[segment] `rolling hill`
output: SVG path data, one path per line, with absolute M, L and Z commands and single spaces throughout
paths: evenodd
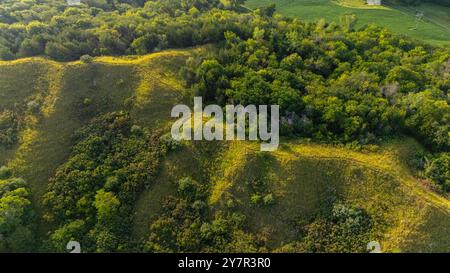
M 81 62 L 59 63 L 38 58 L 24 59 L 8 62 L 0 62 L 0 80 L 2 87 L 0 91 L 0 109 L 8 108 L 12 105 L 25 105 L 31 101 L 38 102 L 41 109 L 36 113 L 26 112 L 19 135 L 20 139 L 18 144 L 0 153 L 0 165 L 8 165 L 16 174 L 27 180 L 31 189 L 34 206 L 40 218 L 42 217 L 41 198 L 47 188 L 47 184 L 57 167 L 67 160 L 71 151 L 71 136 L 88 121 L 94 117 L 103 113 L 126 108 L 126 100 L 134 102 L 132 113 L 136 120 L 147 126 L 155 126 L 155 124 L 167 122 L 171 116 L 164 111 L 181 98 L 180 83 L 174 80 L 176 69 L 191 52 L 185 51 L 169 51 L 136 58 L 115 58 L 101 57 L 91 64 L 85 64 Z M 47 228 L 43 227 L 40 234 L 45 236 Z
M 278 152 L 266 154 L 259 152 L 257 145 L 253 143 L 235 143 L 224 146 L 208 143 L 187 144 L 185 148 L 168 156 L 164 163 L 158 182 L 145 192 L 137 202 L 134 235 L 138 238 L 145 235 L 148 223 L 156 219 L 161 212 L 161 204 L 166 196 L 176 192 L 175 182 L 189 173 L 196 180 L 211 184 L 209 203 L 219 211 L 239 211 L 246 215 L 249 227 L 252 232 L 266 236 L 271 251 L 289 252 L 296 251 L 290 246 L 300 234 L 294 223 L 308 222 L 321 208 L 324 202 L 335 199 L 342 200 L 348 204 L 364 208 L 375 221 L 370 234 L 371 238 L 381 243 L 384 252 L 447 252 L 449 243 L 446 235 L 450 222 L 450 202 L 426 189 L 412 175 L 404 163 L 412 155 L 411 151 L 422 148 L 416 142 L 410 139 L 394 141 L 385 145 L 378 152 L 356 152 L 345 149 L 299 141 L 285 140 Z M 251 197 L 249 183 L 256 180 L 265 180 L 275 197 L 275 205 L 268 207 L 257 207 L 250 205 Z
M 188 175 L 209 187 L 208 204 L 216 211 L 238 211 L 246 215 L 246 227 L 248 231 L 256 234 L 265 234 L 269 251 L 293 251 L 293 245 L 300 235 L 298 227 L 312 220 L 327 200 L 335 200 L 364 209 L 372 219 L 370 238 L 381 242 L 383 250 L 389 252 L 408 251 L 431 252 L 448 252 L 450 244 L 446 235 L 450 226 L 450 202 L 429 190 L 416 178 L 406 163 L 421 146 L 411 139 L 399 139 L 384 144 L 378 150 L 357 152 L 348 149 L 296 140 L 284 139 L 279 150 L 273 153 L 260 153 L 256 143 L 248 142 L 219 143 L 215 142 L 200 142 L 184 143 L 180 150 L 169 153 L 163 162 L 155 183 L 141 194 L 136 204 L 132 235 L 138 240 L 145 238 L 149 225 L 161 214 L 163 200 L 168 196 L 176 193 L 175 182 Z M 20 140 L 17 145 L 3 151 L 0 155 L 0 165 L 6 164 L 14 170 L 14 174 L 25 179 L 31 187 L 33 204 L 39 219 L 39 235 L 44 239 L 52 227 L 44 220 L 41 199 L 46 190 L 48 181 L 58 167 L 68 159 L 71 151 L 71 135 L 92 118 L 111 111 L 128 110 L 137 124 L 155 131 L 167 131 L 170 125 L 170 109 L 176 104 L 183 101 L 183 85 L 178 72 L 188 57 L 203 52 L 204 48 L 166 51 L 138 57 L 97 57 L 90 63 L 77 62 L 61 63 L 39 58 L 32 58 L 0 63 L 0 109 L 12 105 L 23 105 L 35 101 L 41 106 L 38 112 L 25 111 L 25 117 L 20 128 Z M 251 192 L 250 185 L 254 181 L 265 182 L 273 195 L 273 205 L 265 207 L 251 205 Z

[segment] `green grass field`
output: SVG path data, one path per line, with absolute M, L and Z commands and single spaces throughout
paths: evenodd
M 246 5 L 253 9 L 258 7 L 276 3 L 277 11 L 284 15 L 297 17 L 303 20 L 312 21 L 324 18 L 325 20 L 339 22 L 339 18 L 345 14 L 351 13 L 356 15 L 358 20 L 357 26 L 361 26 L 372 23 L 385 27 L 394 32 L 399 34 L 403 34 L 436 45 L 450 44 L 450 8 L 431 4 L 423 4 L 417 7 L 383 6 L 385 7 L 370 7 L 363 4 L 362 0 L 343 0 L 339 1 L 325 0 L 248 0 Z M 424 12 L 424 20 L 417 23 L 415 14 L 416 10 Z

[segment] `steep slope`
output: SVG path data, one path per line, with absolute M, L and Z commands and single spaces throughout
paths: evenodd
M 450 242 L 447 234 L 450 227 L 450 202 L 420 185 L 418 180 L 413 177 L 405 162 L 411 159 L 415 151 L 422 149 L 415 141 L 406 139 L 387 143 L 376 152 L 357 152 L 342 148 L 285 140 L 279 150 L 273 153 L 261 153 L 256 143 L 238 142 L 222 145 L 211 143 L 203 143 L 187 144 L 182 150 L 169 155 L 157 183 L 143 195 L 137 204 L 135 230 L 135 237 L 144 236 L 147 228 L 144 224 L 155 220 L 161 210 L 161 204 L 165 197 L 176 192 L 176 181 L 187 176 L 203 183 L 210 183 L 209 204 L 221 211 L 238 211 L 246 215 L 248 231 L 267 238 L 267 245 L 274 251 L 296 251 L 291 245 L 305 236 L 300 230 L 312 220 L 327 202 L 340 201 L 366 210 L 373 220 L 373 227 L 370 233 L 370 238 L 381 243 L 384 252 L 417 252 L 450 251 Z M 274 198 L 274 204 L 270 206 L 255 206 L 251 200 L 254 182 L 265 183 Z
M 95 59 L 92 63 L 73 62 L 67 63 L 59 63 L 38 58 L 25 59 L 9 62 L 0 62 L 0 110 L 8 109 L 14 106 L 23 121 L 19 133 L 19 140 L 16 145 L 2 150 L 0 154 L 0 164 L 5 164 L 12 168 L 16 175 L 24 178 L 30 185 L 35 208 L 41 216 L 41 196 L 46 190 L 49 178 L 54 174 L 57 167 L 67 160 L 73 144 L 71 138 L 74 132 L 94 117 L 111 111 L 128 110 L 136 120 L 146 126 L 152 126 L 158 123 L 164 124 L 170 117 L 170 110 L 175 101 L 179 101 L 181 97 L 181 86 L 176 80 L 179 67 L 189 55 L 193 54 L 195 50 L 168 51 L 137 58 L 115 58 L 103 57 Z M 38 105 L 37 110 L 31 111 L 26 106 L 32 101 Z M 41 234 L 45 234 L 48 228 L 41 225 Z

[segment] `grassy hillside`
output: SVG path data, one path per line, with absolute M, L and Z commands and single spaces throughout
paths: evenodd
M 387 28 L 396 33 L 407 35 L 426 42 L 438 45 L 448 44 L 450 40 L 450 8 L 427 3 L 412 8 L 388 5 L 381 7 L 366 6 L 363 1 L 357 0 L 342 0 L 338 1 L 328 0 L 282 0 L 278 1 L 266 0 L 247 0 L 247 7 L 254 8 L 275 3 L 279 12 L 285 15 L 297 17 L 303 20 L 307 20 L 312 21 L 324 18 L 328 21 L 332 21 L 339 22 L 339 18 L 344 15 L 350 13 L 356 15 L 358 20 L 357 26 L 373 23 Z M 416 10 L 424 12 L 424 20 L 417 23 L 415 16 Z
M 260 153 L 256 143 L 238 142 L 229 143 L 205 142 L 185 143 L 181 150 L 170 153 L 164 161 L 156 182 L 140 196 L 135 209 L 134 235 L 137 240 L 145 237 L 149 226 L 160 214 L 162 201 L 176 191 L 175 182 L 181 178 L 189 176 L 209 186 L 208 204 L 219 211 L 239 211 L 247 215 L 248 230 L 266 237 L 271 250 L 290 251 L 289 243 L 300 237 L 298 227 L 309 221 L 328 199 L 339 200 L 365 209 L 374 220 L 370 238 L 381 241 L 384 251 L 450 251 L 447 232 L 450 227 L 450 202 L 425 188 L 415 179 L 405 163 L 420 146 L 414 141 L 408 139 L 385 144 L 378 152 L 357 152 L 335 147 L 285 140 L 276 153 Z M 14 171 L 16 176 L 22 177 L 30 184 L 35 208 L 42 217 L 41 198 L 46 189 L 49 178 L 54 175 L 56 168 L 66 161 L 71 151 L 71 137 L 74 132 L 94 117 L 107 112 L 124 109 L 129 110 L 136 123 L 154 130 L 167 128 L 170 120 L 170 109 L 183 99 L 179 70 L 188 56 L 198 53 L 202 49 L 191 49 L 176 51 L 167 51 L 135 58 L 127 57 L 116 58 L 108 57 L 95 58 L 92 63 L 75 62 L 59 63 L 37 58 L 0 63 L 0 110 L 15 104 L 21 105 L 34 101 L 40 104 L 39 112 L 25 111 L 25 119 L 20 131 L 20 140 L 18 144 L 0 153 L 0 163 L 9 165 Z M 268 208 L 250 205 L 251 192 L 248 185 L 254 181 L 265 181 L 274 196 L 274 204 Z M 50 228 L 41 220 L 40 225 L 40 235 L 44 236 Z
M 144 235 L 147 227 L 142 225 L 156 219 L 161 210 L 161 204 L 166 195 L 176 193 L 175 182 L 188 174 L 194 179 L 211 184 L 209 204 L 221 211 L 239 211 L 246 215 L 250 231 L 267 238 L 269 247 L 275 251 L 293 251 L 288 245 L 299 239 L 299 227 L 311 220 L 326 202 L 339 199 L 349 204 L 364 208 L 374 220 L 374 225 L 371 231 L 371 239 L 380 241 L 385 252 L 411 251 L 427 252 L 438 251 L 449 251 L 449 242 L 446 234 L 450 224 L 450 202 L 421 186 L 411 174 L 404 162 L 412 155 L 412 151 L 422 148 L 413 140 L 394 141 L 385 145 L 378 152 L 356 152 L 334 147 L 284 140 L 281 148 L 276 153 L 260 153 L 257 144 L 244 142 L 233 143 L 225 146 L 205 143 L 189 144 L 181 151 L 171 154 L 166 160 L 158 182 L 153 187 L 143 194 L 137 205 L 134 235 L 139 238 Z M 265 180 L 274 196 L 275 202 L 271 207 L 251 206 L 249 182 Z
M 168 51 L 137 58 L 99 58 L 88 64 L 80 62 L 58 63 L 36 58 L 0 63 L 0 109 L 16 104 L 25 104 L 30 101 L 37 101 L 40 105 L 39 113 L 27 113 L 24 124 L 19 134 L 21 139 L 18 144 L 0 153 L 0 164 L 6 164 L 13 169 L 15 174 L 29 182 L 35 207 L 39 215 L 42 211 L 40 203 L 42 195 L 46 190 L 49 179 L 54 174 L 57 167 L 67 160 L 73 144 L 71 140 L 72 135 L 92 118 L 104 113 L 117 110 L 129 110 L 138 122 L 146 126 L 153 126 L 157 123 L 163 123 L 170 118 L 170 109 L 175 101 L 179 101 L 181 94 L 179 83 L 174 80 L 179 67 L 193 51 Z M 46 233 L 46 227 L 42 227 L 42 234 Z

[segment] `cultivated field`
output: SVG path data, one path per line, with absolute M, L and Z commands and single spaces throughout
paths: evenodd
M 405 7 L 388 4 L 382 7 L 364 5 L 364 1 L 358 0 L 286 0 L 248 0 L 247 7 L 254 8 L 275 3 L 278 11 L 282 14 L 297 17 L 303 20 L 307 20 L 311 21 L 321 19 L 325 19 L 330 22 L 332 21 L 339 22 L 340 17 L 346 14 L 356 14 L 358 21 L 357 26 L 361 26 L 372 23 L 385 27 L 394 32 L 405 35 L 434 44 L 441 45 L 450 43 L 450 8 L 431 4 L 425 4 L 415 7 Z M 415 15 L 417 11 L 424 13 L 423 19 L 419 21 Z

